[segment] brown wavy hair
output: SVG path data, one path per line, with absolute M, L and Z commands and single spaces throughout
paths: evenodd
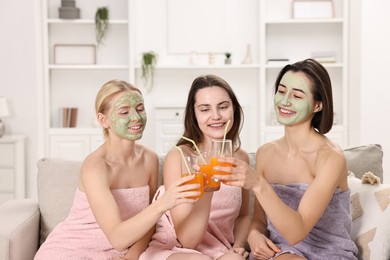
M 324 134 L 328 133 L 331 129 L 333 125 L 333 116 L 334 118 L 332 89 L 331 80 L 327 71 L 319 62 L 313 59 L 305 59 L 305 60 L 297 62 L 293 64 L 286 65 L 279 73 L 275 83 L 275 93 L 276 93 L 281 80 L 284 75 L 289 71 L 298 72 L 302 72 L 310 79 L 311 83 L 311 91 L 313 95 L 314 101 L 322 102 L 322 110 L 315 113 L 314 117 L 313 117 L 311 122 L 311 126 L 316 129 L 319 133 Z
M 232 101 L 234 112 L 234 123 L 231 128 L 226 137 L 227 139 L 231 139 L 236 149 L 240 148 L 241 144 L 239 135 L 241 131 L 243 124 L 244 120 L 244 116 L 242 108 L 232 88 L 225 80 L 218 76 L 209 74 L 197 77 L 192 83 L 189 92 L 185 110 L 184 127 L 184 132 L 183 136 L 192 139 L 196 144 L 204 142 L 204 136 L 198 124 L 195 114 L 195 110 L 194 106 L 196 101 L 195 98 L 197 92 L 201 89 L 214 86 L 219 87 L 223 89 L 227 92 L 229 96 Z M 191 142 L 184 139 L 180 139 L 177 143 L 177 145 L 185 145 L 192 146 Z

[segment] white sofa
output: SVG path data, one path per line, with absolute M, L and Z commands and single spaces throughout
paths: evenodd
M 37 177 L 38 193 L 38 200 L 30 199 L 24 199 L 12 200 L 0 205 L 0 260 L 31 260 L 40 245 L 46 238 L 55 225 L 66 217 L 72 202 L 77 183 L 77 177 L 82 162 L 50 158 L 43 158 L 37 162 L 38 173 Z M 352 236 L 358 246 L 361 259 L 384 260 L 390 259 L 390 208 L 389 204 L 390 186 L 381 184 L 375 186 L 361 183 L 360 179 L 350 175 L 349 180 L 352 191 L 351 197 L 353 214 Z M 378 145 L 368 145 L 344 150 L 351 170 L 357 177 L 361 177 L 365 172 L 370 171 L 382 178 L 382 148 Z M 378 193 L 382 194 L 381 207 L 376 206 L 375 200 Z M 255 164 L 255 154 L 250 154 L 251 164 Z M 160 157 L 161 165 L 164 157 Z

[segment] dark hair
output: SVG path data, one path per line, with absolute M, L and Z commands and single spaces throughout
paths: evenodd
M 311 123 L 312 127 L 318 130 L 319 133 L 324 134 L 330 131 L 333 125 L 333 115 L 334 117 L 333 104 L 332 90 L 331 81 L 329 75 L 326 69 L 317 61 L 313 59 L 305 59 L 307 60 L 300 61 L 293 64 L 286 65 L 279 73 L 275 83 L 275 93 L 276 93 L 281 80 L 284 75 L 289 71 L 298 72 L 302 72 L 310 79 L 311 83 L 311 92 L 312 92 L 314 101 L 318 101 L 322 102 L 322 110 L 315 113 Z
M 244 117 L 242 108 L 238 101 L 238 100 L 231 87 L 226 81 L 218 76 L 214 75 L 204 75 L 196 78 L 192 83 L 190 90 L 189 90 L 187 102 L 185 110 L 184 127 L 184 136 L 193 140 L 197 144 L 203 142 L 203 134 L 199 127 L 196 119 L 194 106 L 196 101 L 195 98 L 197 92 L 201 89 L 209 87 L 219 87 L 223 89 L 227 92 L 229 96 L 232 101 L 234 112 L 234 123 L 232 127 L 228 133 L 227 132 L 226 138 L 231 139 L 234 145 L 237 149 L 241 146 L 241 142 L 239 136 L 241 130 L 243 125 Z M 184 139 L 180 139 L 176 145 L 192 145 L 190 142 Z

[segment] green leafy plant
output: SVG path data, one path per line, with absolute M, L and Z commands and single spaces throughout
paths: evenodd
M 109 11 L 108 7 L 101 7 L 99 8 L 98 8 L 95 14 L 95 29 L 97 44 L 98 46 L 102 44 L 107 34 L 109 26 Z
M 142 55 L 141 63 L 142 75 L 143 80 L 144 78 L 145 87 L 148 88 L 153 86 L 155 68 L 157 64 L 157 55 L 154 51 L 151 51 L 147 52 L 143 52 Z
M 224 54 L 226 58 L 225 59 L 225 64 L 231 64 L 232 60 L 230 59 L 231 55 L 231 53 L 229 52 L 225 52 Z

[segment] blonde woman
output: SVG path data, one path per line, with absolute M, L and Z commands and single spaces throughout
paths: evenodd
M 138 259 L 139 255 L 145 250 L 154 231 L 155 223 L 166 211 L 180 204 L 187 203 L 191 204 L 196 201 L 186 197 L 195 196 L 200 192 L 188 191 L 199 186 L 198 184 L 179 186 L 194 177 L 189 176 L 179 179 L 171 185 L 167 192 L 151 205 L 149 205 L 157 188 L 159 164 L 157 154 L 146 147 L 135 142 L 141 138 L 146 125 L 147 118 L 142 95 L 139 90 L 127 82 L 118 80 L 112 80 L 103 85 L 96 97 L 96 105 L 97 120 L 104 130 L 105 142 L 85 159 L 82 166 L 72 208 L 68 216 L 64 221 L 57 225 L 36 254 L 35 259 Z

